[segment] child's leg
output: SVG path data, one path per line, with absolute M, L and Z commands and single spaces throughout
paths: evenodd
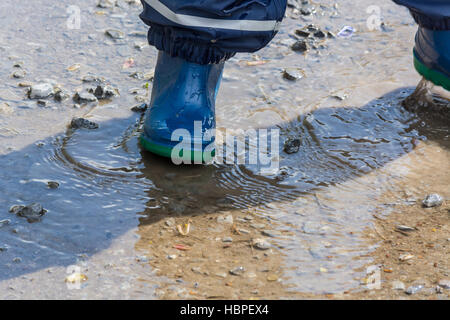
M 163 156 L 175 158 L 182 157 L 178 150 L 180 139 L 184 143 L 188 135 L 191 140 L 189 144 L 183 144 L 183 159 L 205 160 L 212 153 L 210 148 L 214 140 L 213 129 L 215 129 L 215 100 L 221 78 L 224 62 L 238 52 L 254 52 L 266 46 L 275 35 L 286 10 L 286 0 L 141 0 L 144 6 L 141 19 L 150 26 L 148 37 L 149 43 L 160 51 L 155 72 L 151 102 L 146 115 L 141 142 L 145 149 Z M 191 150 L 186 150 L 186 146 L 191 146 Z
M 417 71 L 427 79 L 438 85 L 450 90 L 450 0 L 394 0 L 396 3 L 407 6 L 410 10 L 414 18 L 419 25 L 419 30 L 416 36 L 416 44 L 414 50 L 414 64 Z

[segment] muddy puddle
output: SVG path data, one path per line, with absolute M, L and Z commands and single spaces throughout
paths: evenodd
M 121 1 L 113 8 L 98 8 L 95 0 L 80 0 L 74 9 L 68 1 L 49 2 L 42 0 L 17 2 L 0 3 L 0 72 L 2 79 L 0 92 L 0 298 L 200 298 L 314 298 L 361 289 L 366 267 L 375 263 L 373 253 L 380 243 L 366 239 L 376 220 L 373 215 L 388 216 L 400 205 L 416 203 L 428 193 L 437 192 L 448 198 L 450 146 L 447 121 L 407 111 L 401 102 L 412 93 L 420 79 L 413 70 L 411 52 L 416 27 L 407 11 L 385 0 L 379 3 L 383 28 L 370 31 L 367 25 L 369 1 L 331 1 L 311 2 L 313 13 L 305 16 L 290 8 L 281 30 L 271 45 L 256 54 L 240 54 L 228 62 L 217 104 L 217 127 L 229 130 L 256 128 L 280 128 L 280 170 L 262 176 L 255 167 L 242 165 L 175 166 L 142 150 L 138 143 L 143 115 L 129 110 L 147 99 L 157 51 L 145 45 L 145 26 L 137 19 L 142 6 L 136 1 Z M 82 82 L 87 75 L 101 77 L 121 94 L 98 104 L 75 105 L 71 98 L 76 91 L 83 91 L 93 83 Z M 71 96 L 59 103 L 52 98 L 39 103 L 26 97 L 26 82 L 56 84 Z M 301 38 L 293 32 L 311 24 L 331 36 L 313 38 L 304 53 L 294 52 L 290 47 Z M 40 203 L 47 212 L 35 223 L 9 212 L 10 206 Z M 413 173 L 427 174 L 441 167 L 437 191 L 431 186 L 422 189 L 421 179 L 406 179 Z M 83 117 L 98 124 L 99 129 L 67 129 L 73 117 Z M 79 289 L 70 290 L 64 279 L 74 270 L 86 276 Z M 283 142 L 289 138 L 300 139 L 299 151 L 292 154 L 283 153 Z M 81 14 L 79 29 L 67 24 L 68 17 L 79 8 Z M 349 38 L 336 36 L 344 26 L 352 26 L 356 32 Z M 301 76 L 295 81 L 283 77 L 284 69 L 297 71 Z M 124 36 L 116 40 L 105 34 L 105 30 L 119 30 Z M 403 192 L 413 190 L 414 197 Z

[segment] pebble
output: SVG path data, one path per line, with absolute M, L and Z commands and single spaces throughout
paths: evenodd
M 245 268 L 243 266 L 239 266 L 235 268 L 230 270 L 229 273 L 232 275 L 236 276 L 240 276 L 245 272 Z
M 73 100 L 77 103 L 81 104 L 83 103 L 96 102 L 98 101 L 96 96 L 93 94 L 89 92 L 76 92 L 73 98 Z
M 7 219 L 3 219 L 5 220 L 0 220 L 0 228 L 2 227 L 10 224 L 11 220 Z
M 218 223 L 233 224 L 233 217 L 234 216 L 230 215 L 225 216 L 221 215 L 217 217 L 217 221 Z
M 296 52 L 302 52 L 302 53 L 307 51 L 308 50 L 308 46 L 305 40 L 297 40 L 291 47 L 291 49 Z
M 14 111 L 13 110 L 8 103 L 4 102 L 2 103 L 0 103 L 0 113 L 6 114 L 10 114 Z
M 405 291 L 405 284 L 401 281 L 400 281 L 397 280 L 392 282 L 392 289 L 395 290 L 400 290 Z
M 52 85 L 49 83 L 40 83 L 31 86 L 29 92 L 29 98 L 32 99 L 44 99 L 50 96 L 54 93 L 54 89 Z
M 167 255 L 167 259 L 172 260 L 176 259 L 178 257 L 175 255 Z
M 41 204 L 37 203 L 33 203 L 31 204 L 26 206 L 20 205 L 16 205 L 11 207 L 9 211 L 9 212 L 17 215 L 17 216 L 26 218 L 29 223 L 40 221 L 41 217 L 48 211 L 44 209 Z
M 126 36 L 125 35 L 122 31 L 114 29 L 109 29 L 105 31 L 105 34 L 113 39 L 122 39 Z
M 131 111 L 135 112 L 142 113 L 146 111 L 148 107 L 148 104 L 146 103 L 141 103 L 137 105 L 135 105 L 135 106 L 131 108 Z
M 262 229 L 267 225 L 260 223 L 252 223 L 254 224 L 250 224 L 250 227 L 257 229 Z
M 82 82 L 89 83 L 94 82 L 101 83 L 105 81 L 106 80 L 102 77 L 100 77 L 92 75 L 86 75 L 82 79 L 81 78 Z
M 49 181 L 48 183 L 47 181 L 47 186 L 51 189 L 57 189 L 59 187 L 59 183 L 54 181 Z
M 444 289 L 450 289 L 450 280 L 446 279 L 443 279 L 438 282 L 438 286 L 442 287 Z
M 257 238 L 252 240 L 252 246 L 258 249 L 263 250 L 267 250 L 271 247 L 270 243 L 269 243 L 263 239 Z
M 309 37 L 310 33 L 310 32 L 303 30 L 299 29 L 295 31 L 295 34 L 301 37 L 305 37 L 305 38 Z
M 56 101 L 61 102 L 65 100 L 69 99 L 69 94 L 68 94 L 65 92 L 61 90 L 60 90 L 55 93 L 54 98 Z
M 169 218 L 165 220 L 165 225 L 168 227 L 174 227 L 176 223 L 175 219 L 173 218 Z
M 261 231 L 262 235 L 275 238 L 280 236 L 282 235 L 281 232 L 274 230 L 263 230 Z
M 319 30 L 314 33 L 314 37 L 319 38 L 325 38 L 326 36 L 326 35 L 323 31 Z
M 422 285 L 414 285 L 409 287 L 404 291 L 409 295 L 411 295 L 416 293 L 422 290 L 425 287 Z
M 430 194 L 426 196 L 422 203 L 423 203 L 423 206 L 428 208 L 435 207 L 442 205 L 443 201 L 443 198 L 438 194 Z
M 402 225 L 397 225 L 395 228 L 400 231 L 409 232 L 417 230 L 414 228 Z
M 295 81 L 300 79 L 303 78 L 304 74 L 302 70 L 298 68 L 286 68 L 283 72 L 282 74 L 284 79 L 291 81 Z
M 48 105 L 48 101 L 40 99 L 37 101 L 38 106 L 39 105 L 44 106 L 44 107 Z
M 399 256 L 399 260 L 402 261 L 407 261 L 412 259 L 413 257 L 414 259 L 414 255 L 412 255 L 408 253 L 404 254 L 403 254 Z
M 227 238 L 223 238 L 222 241 L 222 242 L 226 243 L 230 243 L 234 241 L 233 240 L 231 237 L 225 237 Z
M 118 91 L 112 87 L 108 85 L 102 86 L 104 85 L 97 85 L 97 87 L 95 89 L 91 88 L 87 91 L 92 94 L 96 97 L 96 98 L 100 100 L 103 99 L 108 99 L 118 95 Z
M 300 139 L 296 138 L 289 138 L 285 141 L 283 150 L 288 154 L 293 154 L 298 152 L 300 148 L 301 143 Z
M 99 0 L 99 3 L 98 1 L 97 7 L 102 8 L 111 8 L 115 6 L 115 1 L 111 0 Z
M 214 275 L 220 278 L 226 278 L 227 276 L 227 274 L 225 273 L 217 273 Z
M 250 231 L 245 229 L 238 229 L 239 232 L 243 234 L 250 234 Z
M 15 71 L 12 75 L 13 78 L 19 79 L 24 78 L 26 74 L 25 71 L 21 70 L 17 71 Z
M 273 282 L 273 281 L 277 281 L 278 280 L 278 276 L 273 274 L 267 276 L 267 280 Z
M 98 129 L 99 125 L 95 123 L 83 118 L 73 118 L 71 122 L 70 127 L 73 129 L 85 128 L 86 129 Z

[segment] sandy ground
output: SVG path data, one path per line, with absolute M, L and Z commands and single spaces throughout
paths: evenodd
M 373 226 L 363 232 L 369 244 L 377 245 L 377 249 L 368 255 L 374 260 L 370 266 L 376 266 L 377 273 L 362 277 L 360 287 L 337 294 L 310 294 L 291 291 L 284 281 L 283 274 L 284 269 L 282 252 L 277 247 L 276 238 L 284 235 L 275 233 L 275 238 L 268 236 L 258 228 L 265 224 L 264 220 L 251 211 L 224 211 L 219 214 L 200 214 L 189 218 L 183 217 L 161 220 L 141 228 L 139 233 L 141 237 L 136 247 L 154 258 L 148 262 L 156 270 L 156 274 L 168 280 L 157 289 L 157 297 L 163 299 L 178 299 L 182 298 L 197 299 L 449 299 L 450 291 L 437 286 L 440 280 L 449 280 L 450 243 L 449 220 L 450 176 L 444 165 L 450 163 L 448 152 L 444 152 L 439 146 L 427 143 L 419 143 L 409 164 L 413 170 L 379 200 L 392 208 L 390 212 L 380 208 Z M 439 208 L 423 208 L 422 200 L 427 193 L 439 192 L 446 200 Z M 271 244 L 271 248 L 262 251 L 254 246 L 255 239 L 262 239 Z M 431 158 L 429 165 L 425 168 L 414 165 L 425 153 Z M 423 289 L 411 295 L 404 292 L 409 286 L 423 285 Z M 412 227 L 414 231 L 400 232 L 396 229 L 398 225 Z M 245 270 L 240 275 L 232 275 L 229 271 L 242 266 Z M 217 208 L 204 208 L 206 212 L 217 212 Z M 401 262 L 402 255 L 410 255 L 410 259 Z M 186 223 L 190 226 L 189 234 L 182 235 L 186 230 Z M 221 221 L 228 216 L 232 216 L 234 221 Z

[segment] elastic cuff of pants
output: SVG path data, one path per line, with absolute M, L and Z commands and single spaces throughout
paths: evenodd
M 443 17 L 429 16 L 414 10 L 415 9 L 410 9 L 410 11 L 413 17 L 418 24 L 422 27 L 432 30 L 441 31 L 445 31 L 450 30 L 450 17 Z
M 217 64 L 229 59 L 234 56 L 237 52 L 227 52 L 216 46 L 197 42 L 193 39 L 185 38 L 181 38 L 175 35 L 176 31 L 173 27 L 165 27 L 155 24 L 151 24 L 148 34 L 148 40 L 150 45 L 155 46 L 158 50 L 163 51 L 173 57 L 178 57 L 193 63 L 202 64 Z

